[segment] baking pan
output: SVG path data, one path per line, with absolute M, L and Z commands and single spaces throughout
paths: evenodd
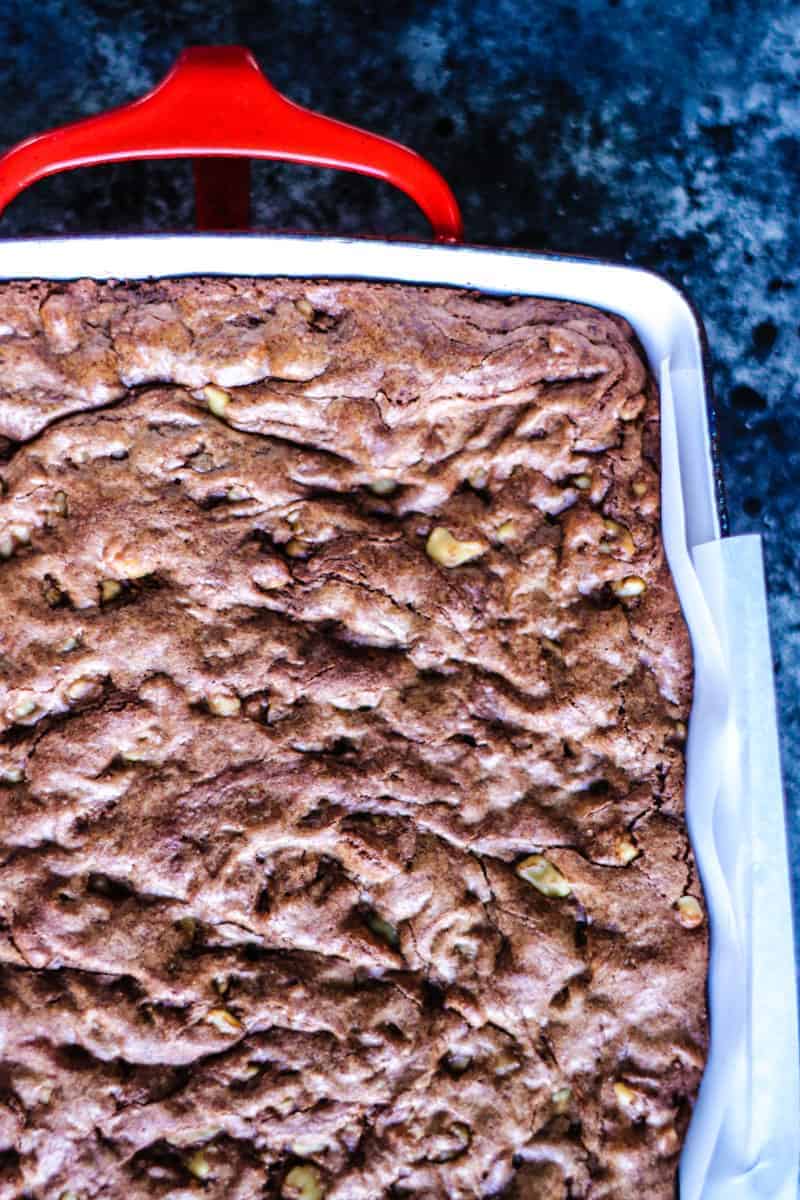
M 693 642 L 695 690 L 687 743 L 686 807 L 689 829 L 709 908 L 711 951 L 708 987 L 711 1035 L 708 1063 L 680 1162 L 680 1200 L 796 1200 L 800 1135 L 797 1018 L 791 908 L 771 660 L 760 537 L 727 538 L 702 325 L 685 296 L 669 282 L 645 270 L 600 261 L 463 245 L 459 209 L 447 184 L 429 164 L 404 147 L 299 108 L 275 92 L 244 48 L 223 47 L 186 50 L 167 79 L 145 98 L 121 109 L 27 140 L 0 160 L 0 210 L 25 187 L 46 175 L 83 165 L 132 159 L 186 157 L 194 158 L 198 227 L 226 233 L 0 240 L 0 279 L 146 278 L 197 275 L 286 276 L 393 280 L 576 300 L 618 313 L 632 323 L 660 385 L 662 409 L 662 524 L 664 543 Z M 270 158 L 357 171 L 399 186 L 429 216 L 436 243 L 232 232 L 247 227 L 249 158 Z

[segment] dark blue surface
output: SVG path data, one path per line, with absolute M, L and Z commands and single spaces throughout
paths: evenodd
M 787 0 L 582 1 L 454 0 L 376 2 L 208 3 L 177 0 L 131 6 L 122 0 L 0 0 L 0 140 L 5 145 L 42 128 L 125 101 L 157 82 L 186 43 L 248 43 L 277 86 L 302 103 L 404 141 L 432 159 L 449 179 L 462 205 L 469 240 L 618 258 L 653 268 L 688 289 L 705 320 L 711 348 L 731 531 L 764 533 L 794 878 L 800 880 L 800 706 L 797 699 L 800 674 L 800 408 L 798 402 L 800 235 L 800 4 Z M 92 170 L 39 185 L 9 210 L 0 233 L 187 227 L 192 211 L 190 168 L 159 165 Z M 425 224 L 409 202 L 377 184 L 303 168 L 256 168 L 256 219 L 262 227 L 425 234 Z

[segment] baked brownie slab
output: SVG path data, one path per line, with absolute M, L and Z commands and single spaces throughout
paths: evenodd
M 0 290 L 0 919 L 1 992 L 0 1197 L 376 1200 L 380 1197 L 667 1200 L 706 1053 L 706 926 L 683 814 L 684 742 L 691 692 L 690 646 L 660 541 L 658 394 L 625 321 L 577 304 L 409 286 L 320 281 L 188 279 L 139 283 L 6 284 Z

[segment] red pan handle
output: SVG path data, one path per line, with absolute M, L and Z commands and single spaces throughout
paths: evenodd
M 184 51 L 164 80 L 145 96 L 127 105 L 27 139 L 0 157 L 0 213 L 24 188 L 49 175 L 83 166 L 119 161 L 188 157 L 195 160 L 196 222 L 199 229 L 245 228 L 249 226 L 249 158 L 272 159 L 347 170 L 390 182 L 416 202 L 431 223 L 438 242 L 458 242 L 464 231 L 458 205 L 446 181 L 427 161 L 402 145 L 300 107 L 280 94 L 264 76 L 252 54 L 244 46 L 192 47 Z

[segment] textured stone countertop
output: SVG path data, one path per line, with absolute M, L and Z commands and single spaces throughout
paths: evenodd
M 680 0 L 665 6 L 639 0 L 557 0 L 537 6 L 519 0 L 331 1 L 278 5 L 249 0 L 211 7 L 194 0 L 129 5 L 125 0 L 3 1 L 0 6 L 2 146 L 49 126 L 131 99 L 159 80 L 184 44 L 241 42 L 250 46 L 275 84 L 295 100 L 405 142 L 430 158 L 447 176 L 463 208 L 469 241 L 613 257 L 657 270 L 688 290 L 704 318 L 711 346 L 731 532 L 764 534 L 794 882 L 800 882 L 800 600 L 800 408 L 798 404 L 800 225 L 795 217 L 800 186 L 800 5 L 792 0 Z M 191 170 L 186 163 L 99 168 L 42 183 L 8 209 L 2 234 L 187 228 L 192 216 Z M 305 168 L 258 166 L 254 172 L 255 215 L 261 227 L 422 235 L 427 228 L 410 203 L 383 185 Z

